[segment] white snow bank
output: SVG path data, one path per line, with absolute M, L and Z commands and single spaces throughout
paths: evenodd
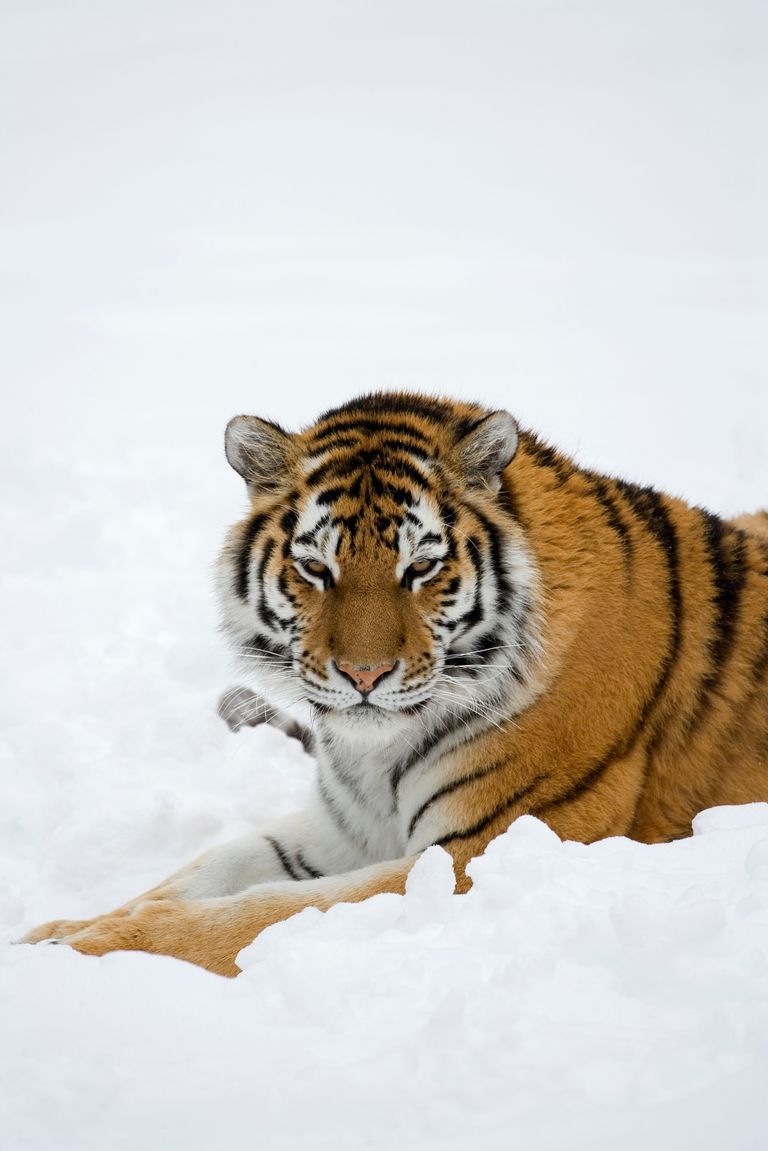
M 268 930 L 240 955 L 245 974 L 231 982 L 174 961 L 130 953 L 87 960 L 62 947 L 9 948 L 0 955 L 4 1115 L 0 1145 L 10 1148 L 206 1148 L 252 1136 L 255 1146 L 332 1148 L 609 1147 L 764 1148 L 768 1073 L 768 804 L 710 810 L 697 819 L 693 839 L 653 848 L 616 838 L 590 846 L 561 842 L 543 823 L 523 816 L 472 865 L 474 888 L 467 896 L 454 896 L 450 862 L 441 848 L 430 849 L 413 871 L 405 897 L 387 895 L 322 913 L 312 909 Z

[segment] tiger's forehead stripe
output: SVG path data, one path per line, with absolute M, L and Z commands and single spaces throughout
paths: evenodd
M 408 458 L 412 454 L 405 448 L 386 449 L 380 446 L 362 445 L 354 451 L 345 450 L 316 466 L 306 465 L 309 469 L 305 476 L 306 483 L 313 488 L 329 479 L 337 480 L 354 476 L 363 469 L 376 468 L 410 479 L 422 488 L 428 487 L 430 466 L 426 454 L 417 462 Z M 398 454 L 392 455 L 393 450 Z
M 338 435 L 335 428 L 308 433 L 307 454 L 311 457 L 344 448 L 357 446 L 363 436 L 375 436 L 380 438 L 380 442 L 405 446 L 414 451 L 433 451 L 437 447 L 433 437 L 413 427 L 399 423 L 378 423 L 374 424 L 369 421 L 358 421 L 344 423 L 345 434 Z
M 436 403 L 427 410 L 410 407 L 402 412 L 388 404 L 382 407 L 365 407 L 340 409 L 335 413 L 328 413 L 305 432 L 307 451 L 321 451 L 328 445 L 340 445 L 340 440 L 358 436 L 380 441 L 384 440 L 431 453 L 439 452 L 453 444 L 476 419 L 467 420 L 464 413 L 460 414 Z
M 339 420 L 332 420 L 325 428 L 322 421 L 303 436 L 303 481 L 312 492 L 315 503 L 329 511 L 348 536 L 354 548 L 362 521 L 368 520 L 375 525 L 381 543 L 390 548 L 397 548 L 397 536 L 404 511 L 435 491 L 435 462 L 441 454 L 441 445 L 427 431 L 399 418 L 372 420 L 364 414 L 356 420 L 350 415 L 341 422 L 345 433 L 338 437 Z
M 336 420 L 325 423 L 321 420 L 307 433 L 309 450 L 325 450 L 320 446 L 331 440 L 331 447 L 338 445 L 340 441 L 340 434 L 355 432 L 359 434 L 386 434 L 397 437 L 402 436 L 409 437 L 423 444 L 431 445 L 433 438 L 428 432 L 408 422 L 383 418 L 375 420 L 363 418 L 356 419 L 349 418 L 342 420 Z

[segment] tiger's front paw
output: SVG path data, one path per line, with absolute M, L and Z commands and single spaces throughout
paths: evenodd
M 115 951 L 139 951 L 186 960 L 221 975 L 234 976 L 240 973 L 234 959 L 241 946 L 232 945 L 225 934 L 220 936 L 203 903 L 196 904 L 172 899 L 154 899 L 136 904 L 128 913 L 106 915 L 90 922 L 84 928 L 61 939 L 62 943 L 85 955 L 102 956 Z
M 245 687 L 232 687 L 221 696 L 217 708 L 218 715 L 224 720 L 232 731 L 236 732 L 245 726 L 258 726 L 267 722 L 273 711 L 262 697 Z
M 42 942 L 56 942 L 85 929 L 97 920 L 91 919 L 86 920 L 58 920 L 50 921 L 30 930 L 16 942 L 20 944 L 34 944 Z

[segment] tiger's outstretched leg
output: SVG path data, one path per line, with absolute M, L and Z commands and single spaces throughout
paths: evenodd
M 84 954 L 100 956 L 116 950 L 135 950 L 171 956 L 202 966 L 215 973 L 227 976 L 240 974 L 235 956 L 265 928 L 311 906 L 324 910 L 339 902 L 357 902 L 383 892 L 404 893 L 407 875 L 416 860 L 412 857 L 378 864 L 337 876 L 297 882 L 273 882 L 254 887 L 232 896 L 187 901 L 171 898 L 137 901 L 119 913 L 96 920 L 65 938 L 66 944 Z
M 242 685 L 228 689 L 221 697 L 217 706 L 217 712 L 232 731 L 236 733 L 244 726 L 256 727 L 265 724 L 275 727 L 291 738 L 299 740 L 310 755 L 314 751 L 315 740 L 313 733 L 287 713 L 271 705 L 261 696 Z
M 188 960 L 219 974 L 237 975 L 236 954 L 266 927 L 311 906 L 324 910 L 339 902 L 356 902 L 382 892 L 403 893 L 408 872 L 427 845 L 441 842 L 453 858 L 459 892 L 469 889 L 466 865 L 521 814 L 532 810 L 545 815 L 547 823 L 563 838 L 576 838 L 588 842 L 602 834 L 625 832 L 635 806 L 630 792 L 642 775 L 642 757 L 633 753 L 607 762 L 600 783 L 585 793 L 566 784 L 565 800 L 560 799 L 562 783 L 554 773 L 533 771 L 513 793 L 508 780 L 501 793 L 512 797 L 500 804 L 495 786 L 488 792 L 488 781 L 498 780 L 499 772 L 480 769 L 460 778 L 460 786 L 423 780 L 422 784 L 436 789 L 427 800 L 412 796 L 408 808 L 418 805 L 411 817 L 403 857 L 366 866 L 359 844 L 342 834 L 327 807 L 317 800 L 315 806 L 280 822 L 263 834 L 252 834 L 209 852 L 159 885 L 116 911 L 89 922 L 54 922 L 29 933 L 24 941 L 59 940 L 86 954 L 101 955 L 117 950 L 141 950 Z M 491 815 L 478 821 L 475 813 L 485 808 Z M 615 788 L 618 776 L 623 778 L 628 790 Z M 508 769 L 515 773 L 520 765 L 512 759 Z
M 369 862 L 361 853 L 357 845 L 341 837 L 326 807 L 316 800 L 303 811 L 290 815 L 261 831 L 255 831 L 209 851 L 156 886 L 108 914 L 89 920 L 57 920 L 48 922 L 28 932 L 19 942 L 30 943 L 67 939 L 86 929 L 136 916 L 138 910 L 161 902 L 166 904 L 227 898 L 260 884 L 271 884 L 289 881 L 299 887 L 307 880 L 314 881 L 351 871 Z

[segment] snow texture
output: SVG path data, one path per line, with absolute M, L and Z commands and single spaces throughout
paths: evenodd
M 454 0 L 109 3 L 6 0 L 0 11 L 0 303 L 0 483 L 2 679 L 0 710 L 0 1142 L 1 1151 L 207 1151 L 212 1147 L 367 1149 L 764 1149 L 768 1114 L 768 806 L 703 812 L 689 841 L 649 848 L 614 838 L 589 847 L 559 842 L 542 823 L 522 818 L 473 865 L 474 891 L 453 896 L 447 857 L 433 848 L 416 867 L 406 894 L 299 916 L 269 930 L 241 954 L 244 975 L 231 982 L 172 960 L 128 953 L 88 960 L 63 947 L 5 946 L 39 920 L 108 911 L 209 847 L 302 804 L 313 766 L 300 747 L 269 728 L 230 734 L 214 713 L 217 695 L 234 681 L 217 630 L 211 565 L 224 530 L 244 509 L 243 484 L 223 461 L 222 427 L 236 411 L 255 412 L 295 426 L 363 389 L 397 386 L 438 390 L 507 408 L 587 464 L 663 487 L 730 515 L 768 502 L 768 283 L 765 5 L 746 1 Z

